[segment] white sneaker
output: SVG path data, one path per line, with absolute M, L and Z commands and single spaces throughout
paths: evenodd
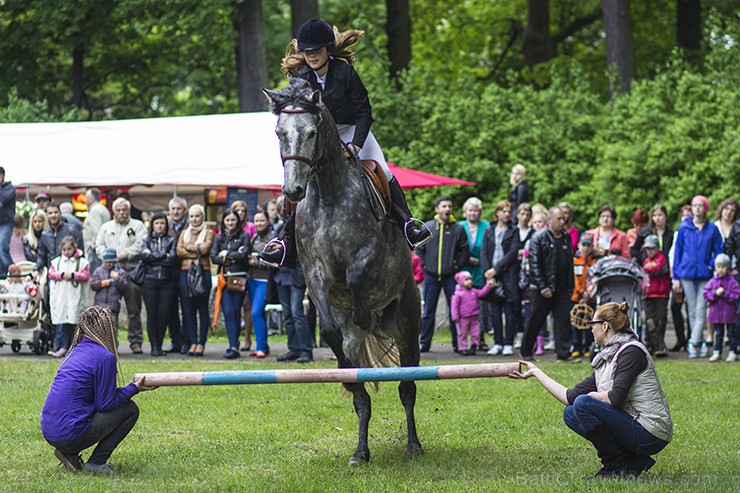
M 513 355 L 513 347 L 510 345 L 505 345 L 503 346 L 502 355 L 507 356 Z
M 736 353 L 734 351 L 730 351 L 728 356 L 726 360 L 728 362 L 733 362 L 737 361 L 738 358 Z
M 522 334 L 521 332 L 516 334 L 513 345 L 514 349 L 520 349 L 521 347 L 523 336 L 523 332 Z
M 488 355 L 497 355 L 501 354 L 502 350 L 502 346 L 498 344 L 494 344 L 487 352 Z
M 553 339 L 548 339 L 544 347 L 544 350 L 553 351 L 555 350 L 555 343 Z
M 66 356 L 68 350 L 65 348 L 61 348 L 55 352 L 54 352 L 50 355 L 53 356 L 55 358 L 62 358 Z
M 721 355 L 719 351 L 713 351 L 713 353 L 711 357 L 709 358 L 709 362 L 715 362 L 720 361 L 721 357 Z

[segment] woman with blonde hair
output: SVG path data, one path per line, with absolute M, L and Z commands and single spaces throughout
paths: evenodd
M 31 215 L 29 223 L 29 228 L 27 234 L 22 238 L 24 251 L 26 260 L 34 262 L 37 260 L 38 256 L 39 241 L 43 232 L 49 228 L 49 225 L 46 213 L 40 209 L 36 209 Z
M 180 295 L 183 317 L 183 328 L 188 331 L 191 345 L 187 353 L 188 356 L 203 356 L 208 331 L 210 327 L 209 300 L 212 283 L 210 269 L 211 265 L 210 254 L 214 239 L 214 232 L 205 225 L 205 210 L 201 204 L 193 204 L 189 210 L 189 225 L 179 237 L 176 248 L 177 256 L 182 260 L 180 276 Z M 205 293 L 193 296 L 188 285 L 188 273 L 191 263 L 200 262 L 204 275 Z M 198 318 L 200 322 L 200 331 L 198 331 Z
M 521 203 L 529 202 L 529 192 L 526 180 L 526 168 L 520 163 L 513 165 L 511 172 L 510 179 L 511 190 L 509 196 L 509 201 L 512 205 L 512 217 L 517 217 L 518 208 Z
M 53 381 L 42 410 L 40 422 L 43 436 L 55 450 L 55 455 L 64 467 L 73 471 L 86 471 L 109 474 L 116 472 L 113 466 L 107 462 L 114 450 L 129 433 L 138 419 L 139 409 L 131 399 L 138 392 L 155 388 L 145 384 L 144 377 L 139 377 L 125 387 L 116 387 L 123 379 L 117 351 L 117 334 L 115 317 L 107 307 L 94 306 L 82 311 L 70 348 Z M 98 444 L 84 465 L 80 455 L 81 451 Z
M 531 362 L 519 361 L 527 368 L 524 373 L 514 371 L 510 378 L 523 379 L 535 377 L 546 390 L 565 406 L 563 417 L 567 426 L 593 444 L 603 465 L 595 477 L 635 477 L 650 469 L 656 462 L 651 456 L 661 451 L 671 441 L 673 429 L 668 403 L 651 356 L 630 326 L 629 303 L 608 302 L 595 311 L 591 324 L 595 342 L 603 348 L 592 361 L 593 373 L 570 390 L 554 380 Z

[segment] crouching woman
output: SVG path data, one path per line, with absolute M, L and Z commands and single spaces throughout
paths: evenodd
M 648 470 L 656 462 L 651 456 L 661 451 L 672 438 L 672 422 L 666 397 L 663 391 L 652 359 L 648 351 L 630 328 L 628 303 L 609 302 L 599 307 L 595 312 L 591 325 L 596 344 L 603 347 L 592 362 L 594 372 L 570 390 L 551 378 L 531 362 L 520 361 L 528 369 L 523 373 L 515 371 L 509 377 L 521 379 L 534 377 L 557 399 L 566 405 L 563 415 L 567 426 L 593 444 L 603 465 L 595 477 L 635 477 Z
M 117 377 L 121 377 L 116 340 L 116 323 L 113 313 L 106 307 L 94 306 L 82 312 L 70 348 L 53 381 L 42 411 L 40 423 L 43 436 L 55 449 L 55 455 L 66 468 L 75 471 L 83 470 L 102 473 L 115 473 L 114 467 L 107 462 L 113 451 L 134 427 L 139 415 L 139 409 L 131 399 L 138 392 L 155 388 L 145 384 L 143 376 L 124 387 L 117 387 Z M 81 461 L 80 452 L 96 444 L 98 444 L 85 464 Z

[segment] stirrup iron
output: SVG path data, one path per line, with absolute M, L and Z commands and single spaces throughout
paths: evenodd
M 405 239 L 412 249 L 415 249 L 425 244 L 431 240 L 432 236 L 432 232 L 428 226 L 422 221 L 416 218 L 410 217 L 404 224 L 404 228 L 403 228 Z M 407 231 L 410 224 L 421 224 L 421 228 L 425 229 L 429 234 L 425 238 L 414 244 L 410 240 Z

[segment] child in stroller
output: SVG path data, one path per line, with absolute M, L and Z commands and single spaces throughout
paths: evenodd
M 19 265 L 13 264 L 8 267 L 8 275 L 6 279 L 0 282 L 0 293 L 7 296 L 2 296 L 3 301 L 1 309 L 3 314 L 12 315 L 26 319 L 30 316 L 30 312 L 29 308 L 35 300 L 38 293 L 38 288 L 36 284 L 32 279 L 30 275 L 22 275 Z

